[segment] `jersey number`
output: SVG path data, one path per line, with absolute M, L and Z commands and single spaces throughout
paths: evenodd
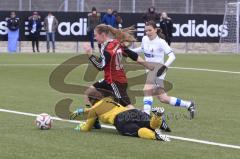
M 121 63 L 122 59 L 122 51 L 123 50 L 120 49 L 116 50 L 115 62 L 116 66 L 116 70 L 120 70 L 123 69 L 123 64 Z

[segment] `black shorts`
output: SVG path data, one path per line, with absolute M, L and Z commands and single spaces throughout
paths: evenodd
M 126 111 L 125 111 L 121 113 L 116 116 L 114 121 L 114 125 L 120 134 L 129 136 L 133 136 L 137 137 L 138 135 L 138 130 L 143 127 L 151 129 L 150 124 L 150 120 L 151 116 L 146 113 L 141 111 L 142 110 L 135 109 L 131 109 Z
M 114 98 L 116 101 L 117 102 L 124 106 L 131 104 L 130 98 L 129 97 L 127 93 L 127 83 L 124 83 L 114 82 L 110 84 L 108 84 L 105 80 L 101 80 L 93 84 L 93 85 L 98 91 L 102 93 L 104 97 L 108 97 L 109 96 L 114 97 Z

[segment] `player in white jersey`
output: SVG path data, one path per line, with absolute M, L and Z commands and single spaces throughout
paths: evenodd
M 135 52 L 140 53 L 144 52 L 145 60 L 148 62 L 153 62 L 156 67 L 155 71 L 149 71 L 148 73 L 146 82 L 144 88 L 144 111 L 149 114 L 153 103 L 153 92 L 152 90 L 156 87 L 157 92 L 157 96 L 160 101 L 160 102 L 172 105 L 173 106 L 183 107 L 187 109 L 190 113 L 190 119 L 194 118 L 195 108 L 194 102 L 190 101 L 183 100 L 179 98 L 175 97 L 168 96 L 166 92 L 165 91 L 163 81 L 166 75 L 166 71 L 167 69 L 173 62 L 176 58 L 172 50 L 165 40 L 159 37 L 158 34 L 159 31 L 154 21 L 150 21 L 146 23 L 145 28 L 146 35 L 142 39 L 141 47 L 132 49 Z M 169 56 L 166 62 L 164 62 L 164 55 L 165 55 Z M 157 75 L 157 79 L 156 81 L 156 77 Z

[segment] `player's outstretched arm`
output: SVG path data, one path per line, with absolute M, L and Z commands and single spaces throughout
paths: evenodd
M 137 61 L 138 63 L 142 65 L 147 69 L 148 69 L 152 71 L 154 70 L 154 65 L 153 65 L 150 63 L 145 61 L 142 57 L 138 56 Z
M 126 47 L 125 46 L 123 51 L 127 54 L 128 57 L 132 59 L 132 60 L 137 62 L 142 65 L 146 68 L 150 70 L 154 70 L 154 66 L 147 62 L 142 58 L 135 52 Z
M 88 55 L 89 59 L 94 66 L 100 71 L 102 71 L 106 65 L 110 60 L 111 58 L 108 52 L 104 51 L 104 55 L 103 53 L 104 58 L 100 58 L 102 57 L 99 58 L 93 55 L 91 46 L 89 45 L 91 44 L 85 43 L 84 43 L 83 47 L 85 51 L 86 54 Z M 103 60 L 104 59 L 104 62 Z
M 176 58 L 172 50 L 168 44 L 167 45 L 166 41 L 162 40 L 161 44 L 160 42 L 162 48 L 166 55 L 168 55 L 168 59 L 167 60 L 162 67 L 158 70 L 157 75 L 158 77 L 162 75 L 163 73 L 167 71 L 168 67 L 173 63 L 173 60 L 174 62 Z
M 166 72 L 169 66 L 174 62 L 176 58 L 173 52 L 171 52 L 168 54 L 168 58 L 164 65 L 159 69 L 157 73 L 157 77 L 161 76 L 164 72 Z
M 168 67 L 174 62 L 176 58 L 173 52 L 172 52 L 168 54 L 168 58 L 164 65 L 167 67 Z
M 138 54 L 143 53 L 143 51 L 142 47 L 136 47 L 138 48 L 133 48 L 129 49 L 131 50 Z

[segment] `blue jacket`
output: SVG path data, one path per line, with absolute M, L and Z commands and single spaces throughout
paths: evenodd
M 115 28 L 117 27 L 116 20 L 115 16 L 107 14 L 106 13 L 103 17 L 102 22 L 103 23 L 107 25 L 110 25 Z

